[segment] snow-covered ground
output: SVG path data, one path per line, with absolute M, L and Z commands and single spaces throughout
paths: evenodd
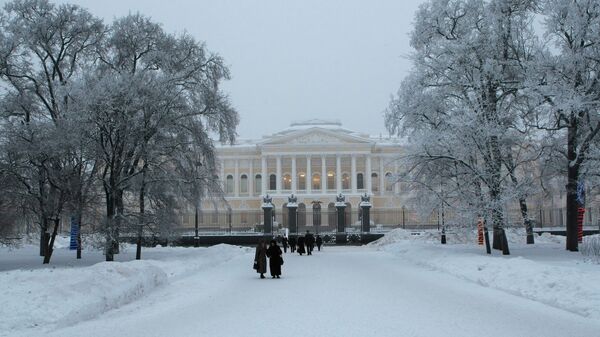
M 562 239 L 546 235 L 533 247 L 515 243 L 523 237 L 512 237 L 511 257 L 486 256 L 483 248 L 473 244 L 470 236 L 452 235 L 447 246 L 439 246 L 437 234 L 427 232 L 415 237 L 409 231 L 396 230 L 374 244 L 362 247 L 327 247 L 311 256 L 284 255 L 283 279 L 260 280 L 251 268 L 253 256 L 252 249 L 221 245 L 209 248 L 156 248 L 143 250 L 146 260 L 51 268 L 0 271 L 0 336 L 271 336 L 277 335 L 358 336 L 573 336 L 598 336 L 600 330 L 599 265 L 585 262 L 579 253 L 566 253 Z M 1 263 L 30 249 L 26 247 L 12 252 L 2 251 Z M 86 252 L 88 259 L 98 253 Z M 58 256 L 69 251 L 58 249 Z M 130 258 L 129 252 L 122 255 L 122 259 Z

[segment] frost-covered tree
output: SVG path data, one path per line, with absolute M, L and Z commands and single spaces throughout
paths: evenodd
M 102 22 L 80 7 L 73 5 L 54 5 L 45 0 L 16 0 L 6 4 L 0 14 L 0 79 L 3 89 L 0 104 L 3 120 L 0 126 L 7 135 L 7 141 L 2 144 L 6 166 L 11 168 L 10 175 L 21 185 L 13 197 L 19 197 L 27 211 L 35 213 L 41 231 L 40 244 L 40 254 L 44 256 L 44 263 L 49 263 L 59 222 L 72 193 L 73 182 L 79 179 L 73 139 L 78 136 L 67 117 L 72 105 L 65 88 L 73 79 L 81 75 L 82 65 L 89 62 L 104 32 Z
M 88 137 L 94 140 L 97 155 L 102 161 L 100 174 L 106 201 L 106 260 L 111 261 L 118 243 L 119 232 L 126 219 L 126 194 L 138 184 L 140 207 L 144 206 L 146 188 L 152 185 L 153 179 L 163 173 L 176 175 L 176 159 L 197 145 L 202 149 L 210 148 L 212 144 L 211 133 L 217 135 L 220 141 L 233 142 L 238 121 L 237 112 L 230 106 L 228 98 L 220 89 L 220 82 L 229 78 L 229 72 L 221 57 L 207 51 L 205 46 L 187 35 L 176 36 L 165 33 L 161 27 L 146 17 L 136 14 L 116 20 L 109 29 L 106 41 L 97 49 L 98 65 L 82 79 L 80 86 L 76 90 L 82 104 L 82 111 L 89 119 Z M 216 180 L 216 174 L 209 177 Z
M 427 1 L 416 14 L 414 31 L 411 36 L 411 45 L 415 50 L 412 56 L 414 67 L 410 75 L 403 82 L 398 94 L 392 101 L 386 113 L 386 124 L 390 132 L 408 136 L 410 152 L 406 157 L 407 172 L 410 181 L 417 182 L 431 191 L 445 190 L 443 199 L 460 212 L 489 219 L 494 229 L 494 247 L 508 253 L 508 246 L 504 232 L 506 205 L 514 200 L 519 201 L 529 238 L 533 238 L 526 205 L 527 185 L 520 182 L 516 170 L 535 159 L 535 152 L 528 148 L 529 141 L 521 115 L 521 111 L 527 111 L 529 103 L 522 93 L 528 63 L 536 40 L 531 28 L 531 20 L 536 1 L 493 1 L 471 0 L 443 1 Z
M 600 2 L 596 0 L 545 0 L 541 12 L 545 20 L 546 35 L 550 38 L 548 50 L 544 53 L 545 57 L 536 64 L 537 73 L 531 76 L 530 90 L 529 94 L 540 102 L 539 107 L 530 114 L 531 124 L 548 132 L 543 144 L 548 151 L 545 164 L 560 164 L 559 172 L 566 176 L 567 250 L 574 251 L 578 250 L 577 231 L 577 185 L 587 176 L 596 175 L 598 164 L 600 120 L 600 84 L 597 77 L 600 72 Z

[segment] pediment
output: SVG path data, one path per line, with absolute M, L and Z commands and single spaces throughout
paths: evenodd
M 311 128 L 311 129 L 292 132 L 288 134 L 270 138 L 261 143 L 261 145 L 313 145 L 336 144 L 369 144 L 373 143 L 369 139 L 353 135 L 339 131 L 316 128 Z

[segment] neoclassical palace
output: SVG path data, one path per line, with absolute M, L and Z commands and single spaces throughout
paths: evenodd
M 374 137 L 344 128 L 339 121 L 310 120 L 301 122 L 293 122 L 288 128 L 258 140 L 241 140 L 233 145 L 224 145 L 217 147 L 217 158 L 220 165 L 219 177 L 222 181 L 227 201 L 233 215 L 227 220 L 235 226 L 244 225 L 251 226 L 261 221 L 258 217 L 261 208 L 262 196 L 266 194 L 272 196 L 278 220 L 285 225 L 286 204 L 289 196 L 294 193 L 298 199 L 299 225 L 311 227 L 311 213 L 316 202 L 321 205 L 323 211 L 332 210 L 336 195 L 342 192 L 346 197 L 349 224 L 359 221 L 351 212 L 357 212 L 361 194 L 368 193 L 371 197 L 374 212 L 386 210 L 395 211 L 400 207 L 400 186 L 394 183 L 394 176 L 398 169 L 397 160 L 402 150 L 397 138 Z M 218 222 L 222 228 L 225 220 L 210 216 L 210 207 L 205 205 L 201 222 L 205 226 Z M 319 223 L 327 227 L 330 217 L 325 216 Z M 376 221 L 384 221 L 382 217 L 375 216 Z

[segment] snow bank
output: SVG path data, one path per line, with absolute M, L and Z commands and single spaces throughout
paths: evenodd
M 580 246 L 580 251 L 585 257 L 591 261 L 596 263 L 600 263 L 600 235 L 596 234 L 596 235 L 585 236 L 581 245 Z
M 55 325 L 59 327 L 66 326 L 95 317 L 100 314 L 138 299 L 154 289 L 175 279 L 187 276 L 196 271 L 217 265 L 238 256 L 248 253 L 251 249 L 225 245 L 219 245 L 208 248 L 161 248 L 145 249 L 144 254 L 154 260 L 147 260 L 123 262 L 102 262 L 91 266 L 78 268 L 53 268 L 30 270 L 15 270 L 0 273 L 0 304 L 0 335 L 6 332 L 41 326 Z
M 459 244 L 442 246 L 437 240 L 433 244 L 430 234 L 420 235 L 412 235 L 398 231 L 390 232 L 391 237 L 385 237 L 373 243 L 374 247 L 391 253 L 421 266 L 453 275 L 460 278 L 477 283 L 483 286 L 493 288 L 569 311 L 589 318 L 600 319 L 600 292 L 597 287 L 600 282 L 600 271 L 596 265 L 584 263 L 578 253 L 570 253 L 564 250 L 564 239 L 547 234 L 536 238 L 536 245 L 531 246 L 512 244 L 511 249 L 520 253 L 509 256 L 494 255 L 490 256 L 485 255 L 484 249 L 473 244 Z
M 371 246 L 384 246 L 399 242 L 407 241 L 429 243 L 440 243 L 441 239 L 441 234 L 436 230 L 421 231 L 415 230 L 395 229 L 385 234 L 381 239 L 370 243 Z M 478 239 L 476 230 L 461 228 L 449 228 L 446 234 L 448 245 L 459 244 L 476 244 Z M 520 228 L 509 228 L 505 231 L 509 244 L 517 244 L 526 242 L 526 237 L 525 230 Z M 566 237 L 552 235 L 544 232 L 541 236 L 535 235 L 535 243 L 551 243 L 564 244 Z M 492 235 L 490 230 L 490 240 Z

